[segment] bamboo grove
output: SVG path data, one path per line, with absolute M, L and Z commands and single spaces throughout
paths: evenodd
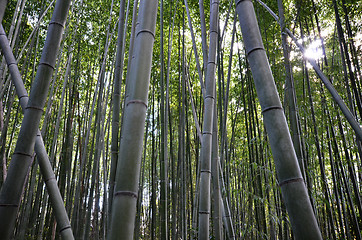
M 0 45 L 1 49 L 0 78 L 0 239 L 273 239 L 362 239 L 362 144 L 362 70 L 362 0 L 265 0 L 208 1 L 184 0 L 110 0 L 102 1 L 80 0 L 0 0 Z

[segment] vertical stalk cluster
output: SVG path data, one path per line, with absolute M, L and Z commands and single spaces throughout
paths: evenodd
M 55 212 L 55 216 L 59 226 L 60 231 L 59 231 L 63 239 L 74 239 L 69 220 L 67 213 L 65 209 L 63 200 L 58 187 L 55 175 L 50 164 L 49 160 L 40 131 L 38 131 L 35 143 L 35 150 L 39 164 L 40 170 L 42 174 L 47 187 L 48 192 Z M 19 98 L 22 109 L 25 110 L 28 103 L 28 95 L 23 84 L 19 70 L 16 63 L 15 58 L 12 52 L 7 38 L 4 31 L 3 27 L 1 25 L 0 32 L 0 46 L 2 49 L 6 59 L 10 72 L 12 76 L 12 80 Z
M 14 153 L 9 167 L 7 177 L 0 191 L 0 216 L 2 216 L 0 223 L 0 234 L 6 239 L 10 238 L 13 232 L 18 209 L 20 204 L 22 193 L 33 158 L 34 147 L 40 121 L 47 95 L 51 76 L 55 67 L 55 61 L 62 37 L 64 27 L 68 13 L 70 4 L 70 0 L 57 1 L 49 27 L 47 37 L 36 76 L 34 80 L 25 112 Z

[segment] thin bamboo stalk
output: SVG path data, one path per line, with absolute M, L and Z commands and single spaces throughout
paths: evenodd
M 116 59 L 116 63 L 114 75 L 113 82 L 112 116 L 112 129 L 111 152 L 111 165 L 109 185 L 109 211 L 111 210 L 114 188 L 114 182 L 118 156 L 119 139 L 119 135 L 120 103 L 120 94 L 121 84 L 123 69 L 123 63 L 124 31 L 125 16 L 124 12 L 125 8 L 125 0 L 121 0 L 120 5 L 119 16 L 118 29 L 117 46 Z
M 212 183 L 213 189 L 212 194 L 213 202 L 212 200 L 213 206 L 213 210 L 212 214 L 213 222 L 213 233 L 215 240 L 222 240 L 222 221 L 221 206 L 222 208 L 221 201 L 222 201 L 220 192 L 219 169 L 219 159 L 218 136 L 218 126 L 216 104 L 214 104 L 214 114 L 213 125 L 212 148 L 212 160 L 211 165 Z
M 202 43 L 203 61 L 203 68 L 204 74 L 207 70 L 207 59 L 208 55 L 207 50 L 207 46 L 206 27 L 205 19 L 204 6 L 204 2 L 203 0 L 199 0 L 199 7 L 201 27 L 201 37 Z
M 204 99 L 205 97 L 205 87 L 203 79 L 199 58 L 199 56 L 196 45 L 195 37 L 192 24 L 191 19 L 190 13 L 188 5 L 187 0 L 184 0 L 186 11 L 188 19 L 189 26 L 192 40 L 192 44 L 195 56 L 195 59 L 198 72 L 201 89 Z
M 164 47 L 163 49 L 164 41 L 164 35 L 163 31 L 164 25 L 164 7 L 163 0 L 161 0 L 160 3 L 160 62 L 161 60 L 160 69 L 160 91 L 161 97 L 160 110 L 161 134 L 160 145 L 161 143 L 160 150 L 160 202 L 161 234 L 161 240 L 168 240 L 168 203 L 167 199 L 168 191 L 168 161 L 167 135 L 168 137 L 167 128 L 167 108 L 166 106 L 168 99 L 165 99 L 165 95 L 164 70 Z
M 284 9 L 283 5 L 282 0 L 278 0 L 278 8 L 280 17 L 280 21 L 279 21 L 281 29 L 282 34 L 281 34 L 283 50 L 284 61 L 285 71 L 286 87 L 285 92 L 286 98 L 288 102 L 290 127 L 292 131 L 292 136 L 293 144 L 298 160 L 299 166 L 303 175 L 303 178 L 305 178 L 305 173 L 303 160 L 303 156 L 301 146 L 301 140 L 300 133 L 298 125 L 299 125 L 299 121 L 297 113 L 296 101 L 293 75 L 292 74 L 291 67 L 289 59 L 289 54 L 287 42 L 287 38 L 286 34 L 283 34 L 286 27 L 284 20 Z

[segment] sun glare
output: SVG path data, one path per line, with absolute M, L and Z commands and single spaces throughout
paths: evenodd
M 306 58 L 315 60 L 319 59 L 323 57 L 322 43 L 321 39 L 317 39 L 313 41 L 312 41 L 306 49 L 304 53 L 304 55 Z

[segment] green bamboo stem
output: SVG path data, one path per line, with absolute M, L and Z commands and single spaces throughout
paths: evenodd
M 235 238 L 235 233 L 231 215 L 231 213 L 229 205 L 229 201 L 227 197 L 226 192 L 225 182 L 222 174 L 220 174 L 220 176 L 219 178 L 221 189 L 220 193 L 222 202 L 221 203 L 222 206 L 223 220 L 228 238 L 234 240 Z M 219 171 L 220 173 L 222 172 L 222 169 L 220 161 L 219 160 L 218 165 Z
M 160 62 L 161 60 L 160 69 L 160 93 L 161 97 L 160 110 L 161 134 L 160 145 L 161 143 L 160 156 L 160 205 L 161 231 L 161 240 L 168 240 L 168 203 L 167 199 L 168 191 L 168 161 L 167 132 L 167 106 L 166 106 L 168 99 L 165 99 L 164 66 L 164 47 L 163 49 L 164 41 L 164 35 L 163 31 L 164 25 L 164 7 L 163 0 L 161 0 L 160 3 Z
M 117 166 L 116 182 L 112 206 L 111 227 L 108 239 L 133 239 L 137 200 L 139 183 L 140 167 L 142 151 L 147 104 L 151 70 L 152 57 L 157 10 L 157 0 L 142 1 L 140 5 L 139 14 L 139 24 L 135 39 L 134 55 L 132 61 L 128 82 L 129 86 L 129 96 L 124 109 L 124 117 L 122 129 L 122 140 L 120 144 L 119 158 Z
M 203 61 L 203 72 L 205 73 L 207 70 L 207 59 L 208 55 L 207 50 L 207 39 L 205 18 L 204 7 L 204 2 L 203 0 L 199 0 L 199 10 L 200 14 L 201 38 L 202 45 Z
M 302 177 L 284 114 L 277 91 L 264 48 L 252 2 L 247 0 L 240 0 L 236 2 L 236 10 L 238 14 L 248 60 L 250 65 L 254 80 L 263 115 L 264 123 L 268 134 L 276 168 L 277 175 L 282 194 L 290 219 L 294 234 L 297 239 L 322 239 L 320 231 L 315 218 L 304 181 Z
M 18 41 L 14 41 L 18 38 L 19 30 L 19 29 L 22 23 L 24 10 L 25 5 L 27 1 L 25 0 L 23 2 L 22 0 L 22 5 L 21 5 L 19 14 L 18 19 L 16 22 L 15 30 L 14 28 L 13 31 L 10 28 L 9 35 L 9 39 L 11 48 L 14 49 L 15 43 Z M 13 28 L 13 25 L 12 26 Z
M 18 21 L 19 15 L 22 7 L 21 6 L 22 0 L 18 0 L 15 8 L 12 20 L 10 24 L 10 28 L 8 32 L 8 37 L 9 41 L 11 45 L 12 46 L 11 42 L 12 43 L 14 41 L 12 41 L 15 28 Z
M 49 27 L 48 32 L 38 70 L 32 88 L 27 106 L 25 111 L 23 120 L 15 150 L 8 171 L 8 175 L 0 192 L 0 215 L 2 220 L 0 220 L 0 235 L 5 239 L 11 238 L 14 228 L 17 214 L 21 199 L 22 193 L 27 177 L 30 168 L 36 137 L 39 132 L 38 128 L 47 96 L 50 80 L 55 64 L 56 57 L 62 37 L 64 27 L 68 13 L 70 4 L 70 0 L 57 1 Z
M 109 185 L 109 212 L 111 209 L 114 189 L 115 177 L 118 155 L 119 140 L 119 136 L 120 104 L 120 93 L 122 76 L 123 68 L 123 61 L 124 33 L 125 13 L 124 15 L 125 7 L 125 0 L 121 0 L 119 13 L 118 32 L 117 43 L 116 62 L 113 81 L 112 117 L 112 129 L 111 152 L 111 165 Z
M 212 216 L 213 222 L 213 234 L 215 240 L 222 240 L 222 215 L 221 206 L 222 208 L 221 201 L 220 187 L 219 174 L 219 163 L 218 132 L 218 128 L 217 113 L 216 104 L 214 104 L 214 112 L 213 127 L 212 146 L 211 175 L 212 179 L 212 183 L 213 189 L 212 194 L 213 202 L 212 200 L 213 208 Z
M 127 68 L 128 70 L 126 74 L 125 87 L 125 92 L 124 103 L 125 105 L 128 100 L 129 92 L 129 86 L 128 81 L 130 73 L 129 69 L 131 68 L 131 64 L 133 60 L 134 50 L 134 46 L 136 30 L 138 30 L 136 28 L 138 23 L 137 20 L 138 16 L 137 12 L 139 1 L 140 0 L 134 0 L 133 6 L 132 21 L 131 31 L 130 36 L 130 40 L 128 54 L 129 56 L 127 64 Z M 121 127 L 121 135 L 122 137 L 122 125 Z M 123 139 L 121 137 L 120 141 Z M 122 119 L 123 121 L 123 117 L 122 115 Z

